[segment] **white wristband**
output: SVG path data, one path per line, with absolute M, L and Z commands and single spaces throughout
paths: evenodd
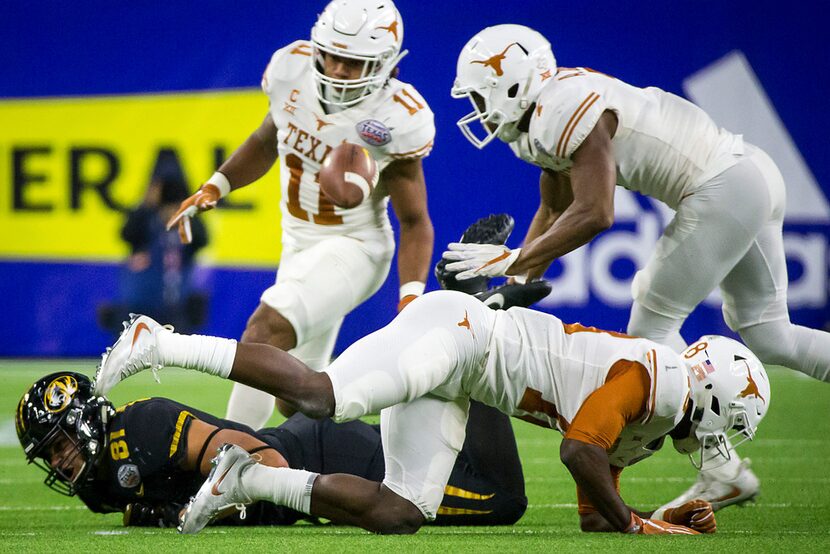
M 404 297 L 412 295 L 416 296 L 420 296 L 424 293 L 425 287 L 425 283 L 417 281 L 411 281 L 404 284 L 400 287 L 399 295 L 399 299 L 403 299 Z
M 216 186 L 220 193 L 220 197 L 225 197 L 231 190 L 231 186 L 226 176 L 220 172 L 216 171 L 210 178 L 207 182 Z
M 657 520 L 661 520 L 665 517 L 665 513 L 667 509 L 665 506 L 659 508 L 653 512 L 649 519 Z

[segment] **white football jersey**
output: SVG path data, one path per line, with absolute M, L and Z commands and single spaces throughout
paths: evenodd
M 654 87 L 638 88 L 606 75 L 584 68 L 560 68 L 541 91 L 527 132 L 509 145 L 515 154 L 522 159 L 541 167 L 567 173 L 572 165 L 571 156 L 594 127 L 604 111 L 609 110 L 617 114 L 618 124 L 613 142 L 618 184 L 662 201 L 675 209 L 682 198 L 697 189 L 710 179 L 736 163 L 735 155 L 743 153 L 742 137 L 718 128 L 705 112 L 687 100 Z
M 689 389 L 688 375 L 680 357 L 668 348 L 646 340 L 584 327 L 578 324 L 564 324 L 552 315 L 521 308 L 512 308 L 506 311 L 497 311 L 486 366 L 475 378 L 467 380 L 471 397 L 496 407 L 508 414 L 566 431 L 587 397 L 605 383 L 611 366 L 621 360 L 637 362 L 645 367 L 651 379 L 651 388 L 645 414 L 640 421 L 627 424 L 609 454 L 609 459 L 614 466 L 625 467 L 650 454 L 659 447 L 660 439 L 678 424 L 683 416 Z
M 392 78 L 386 86 L 355 106 L 335 113 L 327 114 L 317 99 L 315 82 L 312 75 L 312 44 L 303 39 L 276 51 L 263 75 L 262 86 L 270 101 L 270 112 L 277 129 L 280 170 L 283 243 L 300 248 L 315 243 L 325 236 L 349 236 L 362 240 L 379 240 L 392 244 L 392 233 L 387 212 L 388 194 L 378 186 L 369 199 L 351 210 L 335 206 L 321 193 L 317 179 L 321 164 L 332 148 L 345 141 L 361 145 L 369 150 L 381 171 L 394 160 L 426 157 L 431 150 L 435 132 L 433 114 L 423 97 L 410 85 Z

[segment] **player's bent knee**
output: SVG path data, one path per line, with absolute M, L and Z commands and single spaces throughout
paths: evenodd
M 328 418 L 334 416 L 335 399 L 330 377 L 325 373 L 309 372 L 295 382 L 295 395 L 289 401 L 296 409 L 309 417 L 316 419 Z
M 371 529 L 375 532 L 381 534 L 415 534 L 425 522 L 425 518 L 419 509 L 411 502 L 396 494 L 382 485 L 380 494 L 381 498 L 375 505 L 372 515 Z
M 510 499 L 505 506 L 500 512 L 500 518 L 494 525 L 513 525 L 521 519 L 527 510 L 528 500 L 526 496 L 518 496 Z
M 284 417 L 288 418 L 296 413 L 296 409 L 294 406 L 280 398 L 275 398 L 275 405 L 279 413 Z
M 383 514 L 379 517 L 375 531 L 380 534 L 415 534 L 425 522 L 423 515 L 413 506 L 411 510 L 382 509 Z
M 296 333 L 290 322 L 277 311 L 261 303 L 248 320 L 246 327 L 241 338 L 242 342 L 268 344 L 284 350 L 290 350 L 296 346 Z

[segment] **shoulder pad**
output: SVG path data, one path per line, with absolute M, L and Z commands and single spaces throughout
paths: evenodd
M 435 135 L 434 115 L 426 101 L 414 87 L 408 84 L 392 79 L 386 92 L 382 110 L 386 116 L 385 121 L 392 134 L 392 139 L 385 147 L 386 152 L 392 159 L 423 158 L 427 156 L 432 148 Z
M 305 40 L 298 40 L 274 52 L 268 65 L 263 74 L 261 85 L 264 92 L 270 94 L 275 83 L 294 80 L 310 67 L 313 51 L 311 43 Z
M 689 378 L 683 361 L 676 353 L 667 347 L 660 346 L 651 350 L 649 354 L 650 366 L 648 370 L 652 378 L 651 391 L 649 402 L 649 413 L 656 417 L 679 420 L 684 414 L 684 405 L 689 393 Z
M 543 89 L 537 101 L 536 109 L 530 125 L 531 138 L 539 141 L 546 152 L 555 158 L 568 159 L 591 131 L 606 108 L 605 100 L 596 88 L 590 75 L 579 72 L 559 72 L 556 78 Z

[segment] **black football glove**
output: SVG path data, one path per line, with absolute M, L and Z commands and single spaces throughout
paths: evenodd
M 505 244 L 515 225 L 513 218 L 507 214 L 492 214 L 476 221 L 465 230 L 459 242 L 481 244 L 494 244 L 498 245 Z M 478 277 L 462 281 L 455 280 L 455 273 L 446 269 L 447 260 L 441 259 L 434 268 L 434 273 L 441 287 L 448 290 L 454 290 L 472 294 L 476 294 L 486 291 L 490 281 L 488 277 Z
M 482 301 L 489 307 L 493 309 L 508 309 L 515 306 L 524 307 L 528 307 L 544 298 L 550 294 L 552 287 L 550 283 L 543 280 L 530 282 L 525 284 L 506 284 L 475 294 L 475 297 Z
M 139 502 L 135 502 L 127 505 L 123 513 L 123 526 L 150 527 L 158 527 L 165 528 L 179 526 L 179 514 L 183 506 L 173 502 L 156 506 Z

